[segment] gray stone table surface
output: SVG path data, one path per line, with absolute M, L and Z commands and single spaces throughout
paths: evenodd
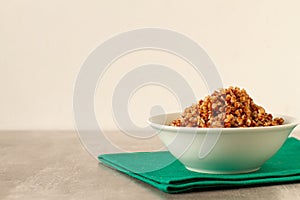
M 213 199 L 270 199 L 274 200 L 289 199 L 300 199 L 300 184 L 289 184 L 261 187 L 257 187 L 233 189 L 195 192 L 180 194 L 166 194 L 144 183 L 129 177 L 119 172 L 99 164 L 83 147 L 75 131 L 0 131 L 0 199 L 4 200 L 13 199 L 40 199 L 125 199 L 204 199 L 208 200 Z M 294 137 L 300 135 L 297 131 Z

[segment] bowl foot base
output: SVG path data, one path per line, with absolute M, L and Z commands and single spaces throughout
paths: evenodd
M 210 170 L 198 169 L 185 166 L 185 168 L 191 171 L 197 172 L 200 173 L 217 174 L 236 174 L 249 173 L 254 172 L 260 169 L 260 167 L 252 169 L 243 170 L 237 171 L 226 171 Z

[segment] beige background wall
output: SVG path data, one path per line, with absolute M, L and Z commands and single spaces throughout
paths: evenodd
M 300 92 L 299 88 L 300 56 L 300 22 L 299 1 L 278 1 L 268 0 L 246 1 L 231 0 L 223 1 L 166 1 L 158 0 L 146 1 L 142 0 L 120 1 L 28 0 L 24 1 L 16 0 L 0 0 L 0 89 L 1 93 L 0 104 L 0 129 L 74 129 L 72 103 L 73 87 L 82 63 L 93 49 L 103 41 L 118 33 L 142 27 L 158 27 L 170 29 L 186 35 L 203 46 L 214 61 L 221 75 L 225 85 L 238 85 L 247 89 L 256 101 L 272 112 L 293 115 L 300 118 Z M 111 111 L 109 105 L 111 101 L 110 96 L 114 86 L 120 78 L 120 74 L 116 75 L 113 70 L 122 69 L 124 74 L 130 67 L 152 62 L 159 63 L 171 66 L 188 79 L 200 99 L 207 93 L 203 85 L 202 79 L 194 75 L 189 66 L 176 57 L 165 53 L 152 51 L 144 51 L 131 54 L 117 61 L 112 67 L 112 73 L 107 75 L 103 80 L 104 88 L 99 88 L 107 94 L 104 98 L 96 93 L 96 113 L 107 130 L 116 128 L 111 118 Z M 179 109 L 176 99 L 170 94 L 160 88 L 144 88 L 147 93 L 161 90 L 159 98 L 155 94 L 152 98 L 145 100 L 143 91 L 139 91 L 129 104 L 129 109 L 134 120 L 138 125 L 143 125 L 148 116 L 150 104 L 162 104 L 167 111 L 174 111 Z

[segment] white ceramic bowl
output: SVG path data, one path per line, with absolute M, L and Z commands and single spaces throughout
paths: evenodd
M 152 116 L 148 121 L 151 127 L 159 131 L 159 137 L 172 155 L 174 155 L 180 162 L 184 164 L 187 169 L 198 172 L 223 174 L 246 173 L 256 171 L 270 158 L 277 152 L 286 140 L 294 128 L 297 126 L 298 122 L 295 118 L 281 115 L 275 115 L 278 117 L 282 117 L 286 120 L 283 125 L 266 127 L 232 128 L 200 128 L 178 127 L 174 127 L 166 125 L 178 117 L 179 117 L 180 113 L 173 113 L 171 114 Z

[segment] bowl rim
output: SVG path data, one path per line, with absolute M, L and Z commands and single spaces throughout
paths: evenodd
M 275 114 L 271 114 L 276 117 L 281 117 L 285 119 L 289 119 L 290 122 L 282 125 L 270 126 L 250 127 L 240 127 L 220 128 L 208 128 L 188 127 L 179 127 L 171 126 L 163 124 L 159 124 L 152 121 L 154 118 L 171 115 L 175 115 L 177 114 L 178 116 L 182 113 L 178 112 L 173 112 L 175 113 L 170 113 L 155 115 L 150 117 L 147 121 L 148 124 L 154 128 L 162 130 L 179 131 L 192 132 L 207 131 L 211 130 L 220 131 L 228 131 L 233 132 L 231 131 L 251 130 L 260 130 L 277 129 L 282 128 L 280 129 L 289 128 L 294 128 L 298 125 L 300 124 L 300 120 L 294 117 L 287 115 Z

